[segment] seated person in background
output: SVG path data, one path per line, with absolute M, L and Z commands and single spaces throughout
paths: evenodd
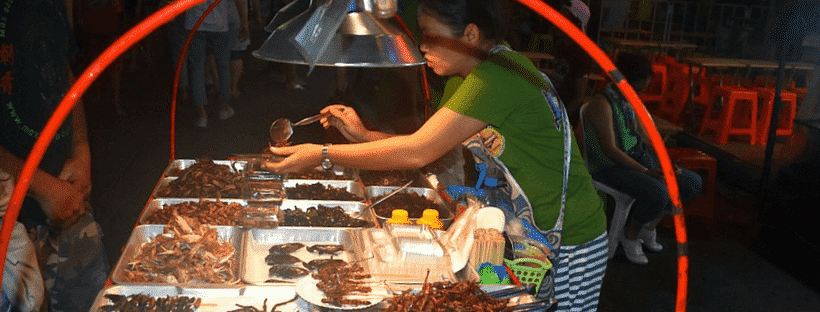
M 586 162 L 593 179 L 635 198 L 623 235 L 620 239 L 628 259 L 635 264 L 647 264 L 648 260 L 642 249 L 641 243 L 652 251 L 661 251 L 663 246 L 656 241 L 656 226 L 662 218 L 673 213 L 673 206 L 666 187 L 657 157 L 645 131 L 636 118 L 635 113 L 624 96 L 612 82 L 606 86 L 603 94 L 599 95 L 581 110 L 584 130 L 585 154 Z M 618 58 L 616 65 L 636 92 L 640 94 L 649 83 L 652 77 L 651 63 L 641 55 L 623 53 Z M 676 168 L 676 172 L 682 202 L 686 203 L 700 193 L 702 185 L 702 178 L 692 171 Z

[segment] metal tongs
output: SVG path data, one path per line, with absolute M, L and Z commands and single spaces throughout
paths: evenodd
M 382 202 L 405 189 L 414 182 L 412 180 L 404 185 L 386 195 L 368 206 L 367 208 L 371 208 Z

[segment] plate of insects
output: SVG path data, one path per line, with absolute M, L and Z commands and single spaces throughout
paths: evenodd
M 296 285 L 296 293 L 303 300 L 315 306 L 332 310 L 360 310 L 372 307 L 382 302 L 388 295 L 386 286 L 380 281 L 373 279 L 370 274 L 364 272 L 364 268 L 357 263 L 344 264 L 336 263 L 323 266 L 314 273 L 300 280 Z

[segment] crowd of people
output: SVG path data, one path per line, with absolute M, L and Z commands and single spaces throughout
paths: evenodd
M 501 0 L 401 0 L 400 7 L 414 10 L 400 12 L 405 19 L 412 19 L 427 66 L 438 77 L 456 77 L 431 88 L 441 92 L 435 111 L 416 132 L 404 136 L 367 129 L 353 108 L 336 102 L 321 111 L 329 115 L 321 121 L 326 128 L 336 128 L 351 144 L 324 145 L 308 144 L 270 149 L 286 159 L 265 165 L 271 170 L 289 172 L 329 164 L 372 170 L 408 169 L 426 166 L 470 140 L 482 141 L 514 179 L 513 184 L 525 195 L 533 229 L 546 232 L 557 229 L 561 239 L 555 250 L 554 277 L 538 296 L 557 298 L 559 311 L 595 310 L 607 264 L 606 201 L 598 195 L 591 181 L 604 183 L 637 199 L 621 240 L 627 259 L 640 265 L 649 262 L 642 248 L 657 252 L 664 248 L 656 240 L 655 225 L 674 210 L 646 134 L 620 92 L 610 84 L 595 98 L 587 98 L 583 76 L 591 71 L 590 62 L 570 40 L 554 31 L 558 59 L 548 68 L 538 68 L 526 57 L 509 48 L 509 5 Z M 83 105 L 79 103 L 54 140 L 34 178 L 15 230 L 7 259 L 2 290 L 2 311 L 31 311 L 46 306 L 52 311 L 86 311 L 108 276 L 108 263 L 88 199 L 91 190 L 90 159 Z M 77 0 L 77 4 L 55 0 L 15 1 L 4 14 L 6 36 L 0 39 L 0 44 L 14 48 L 13 59 L 0 62 L 0 70 L 13 76 L 0 95 L 5 106 L 0 118 L 0 181 L 4 187 L 0 197 L 0 207 L 7 203 L 7 194 L 38 134 L 73 80 L 70 64 L 80 50 L 73 37 L 76 26 L 100 41 L 111 40 L 122 32 L 128 16 L 145 16 L 163 3 Z M 198 28 L 192 42 L 180 82 L 180 90 L 197 110 L 194 127 L 208 128 L 208 102 L 216 102 L 220 121 L 235 115 L 233 99 L 241 92 L 242 59 L 252 39 L 251 22 L 259 29 L 283 3 L 272 1 L 223 0 Z M 176 61 L 186 36 L 208 6 L 216 0 L 208 0 L 175 19 L 164 29 L 172 59 Z M 648 60 L 641 55 L 619 54 L 617 66 L 638 93 L 647 85 L 652 75 Z M 553 4 L 583 31 L 590 19 L 590 10 L 582 0 L 568 0 Z M 684 202 L 700 193 L 701 178 L 693 172 L 679 168 L 677 176 Z M 122 27 L 101 34 L 87 18 L 74 19 L 103 8 L 115 17 L 107 20 Z M 560 126 L 563 116 L 584 136 L 582 147 L 575 143 L 564 150 L 565 130 Z M 113 102 L 119 115 L 127 115 L 116 90 Z M 113 80 L 118 83 L 123 64 L 114 65 Z M 208 80 L 216 84 L 217 94 L 209 99 Z M 568 156 L 568 181 L 561 177 Z M 583 278 L 583 286 L 569 285 Z M 287 66 L 285 78 L 294 76 Z

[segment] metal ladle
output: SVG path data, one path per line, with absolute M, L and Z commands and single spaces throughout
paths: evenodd
M 287 142 L 292 135 L 294 126 L 298 126 L 307 125 L 315 122 L 320 120 L 325 117 L 330 116 L 327 112 L 326 114 L 320 114 L 303 119 L 295 123 L 291 123 L 287 118 L 281 118 L 277 119 L 271 124 L 270 129 L 270 136 L 273 144 L 275 144 Z

